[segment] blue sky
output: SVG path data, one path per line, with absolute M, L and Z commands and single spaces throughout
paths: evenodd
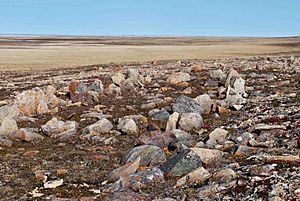
M 296 0 L 0 0 L 0 34 L 32 34 L 87 35 L 163 35 L 186 36 L 289 36 L 300 35 L 300 1 Z

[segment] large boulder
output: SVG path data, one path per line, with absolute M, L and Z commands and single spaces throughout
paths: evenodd
M 49 108 L 47 104 L 45 95 L 43 91 L 39 88 L 33 88 L 35 89 L 25 91 L 21 93 L 16 96 L 16 102 L 18 106 L 20 113 L 27 116 L 34 116 L 49 113 Z
M 53 109 L 59 106 L 60 105 L 64 104 L 64 101 L 56 97 L 55 93 L 56 89 L 52 86 L 48 86 L 43 92 L 43 90 L 39 88 L 35 88 L 31 90 L 24 91 L 16 96 L 16 101 L 15 101 L 20 113 L 27 116 L 33 116 L 45 114 L 49 113 Z

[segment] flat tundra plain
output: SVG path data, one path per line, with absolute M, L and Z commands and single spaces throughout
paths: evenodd
M 100 64 L 107 64 L 112 63 L 116 64 L 131 63 L 138 63 L 150 61 L 172 60 L 195 59 L 211 59 L 270 55 L 297 54 L 300 50 L 300 37 L 278 38 L 229 38 L 207 37 L 66 37 L 44 37 L 40 36 L 22 37 L 14 37 L 0 36 L 0 70 L 41 70 L 57 68 L 68 68 Z

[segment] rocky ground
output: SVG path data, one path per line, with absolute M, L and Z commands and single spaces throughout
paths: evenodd
M 41 72 L 0 72 L 0 200 L 159 200 L 163 201 L 208 200 L 300 200 L 300 161 L 299 157 L 300 143 L 300 57 L 286 57 L 276 56 L 229 59 L 157 62 L 148 63 L 132 66 L 92 66 L 70 70 L 57 70 Z

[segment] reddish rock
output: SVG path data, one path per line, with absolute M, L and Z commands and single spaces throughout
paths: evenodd
M 141 144 L 145 144 L 159 146 L 157 147 L 163 148 L 168 147 L 171 142 L 175 142 L 176 140 L 176 136 L 170 132 L 153 131 L 155 132 L 150 132 L 146 133 L 139 138 L 138 143 Z

